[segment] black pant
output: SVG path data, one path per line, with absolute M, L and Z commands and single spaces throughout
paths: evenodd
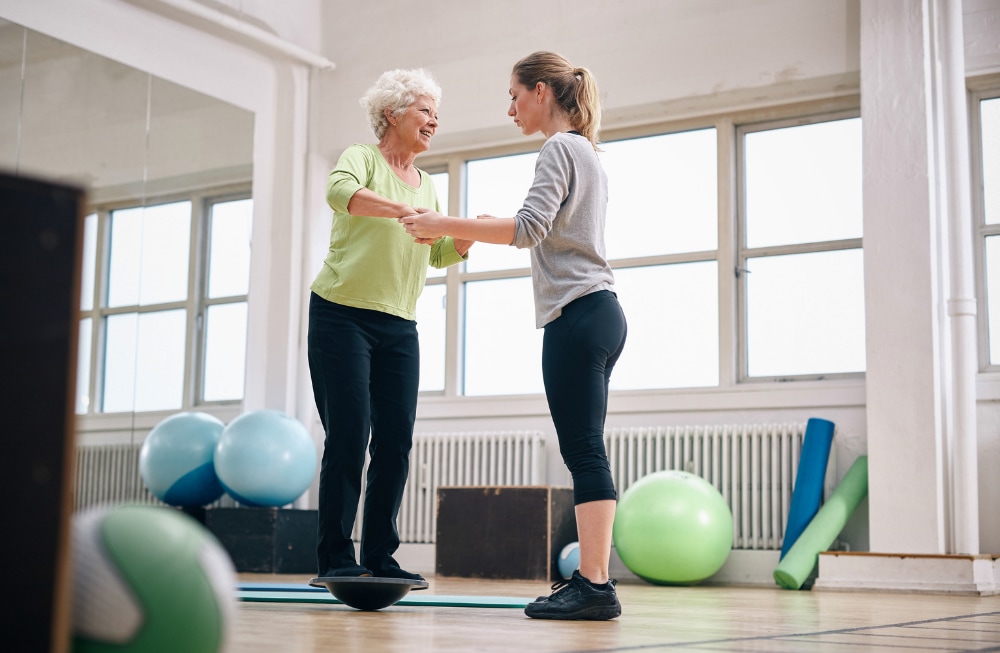
M 611 372 L 624 347 L 627 329 L 626 321 L 615 294 L 610 291 L 599 291 L 581 297 L 564 307 L 560 316 L 545 326 L 542 357 L 542 369 L 547 401 L 556 430 L 561 454 L 572 476 L 575 504 L 617 498 L 604 443 L 604 428 L 607 410 L 608 388 Z
M 360 309 L 332 303 L 312 293 L 309 306 L 308 357 L 315 400 L 326 434 L 319 484 L 317 556 L 319 574 L 356 564 L 352 534 L 359 502 L 366 444 L 371 453 L 365 493 L 361 546 L 361 565 L 374 570 L 397 565 L 392 556 L 400 544 L 396 521 L 408 473 L 419 382 L 419 344 L 415 322 L 373 310 Z

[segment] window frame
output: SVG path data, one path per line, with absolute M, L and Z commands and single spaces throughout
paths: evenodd
M 985 218 L 985 183 L 983 166 L 982 135 L 982 125 L 980 103 L 985 100 L 1000 99 L 1000 73 L 968 80 L 967 104 L 968 110 L 971 189 L 973 189 L 971 200 L 975 239 L 974 255 L 977 307 L 977 328 L 978 370 L 989 378 L 1000 379 L 1000 364 L 990 363 L 989 314 L 989 291 L 986 266 L 986 242 L 991 237 L 1000 236 L 1000 223 L 988 225 Z M 1000 386 L 994 388 L 993 397 L 1000 396 Z
M 735 128 L 737 207 L 733 225 L 737 231 L 737 251 L 735 265 L 732 269 L 736 282 L 737 352 L 737 384 L 780 383 L 792 381 L 822 381 L 830 379 L 853 379 L 864 378 L 865 372 L 818 373 L 790 375 L 751 376 L 749 372 L 748 305 L 748 259 L 859 249 L 863 251 L 863 237 L 816 242 L 752 247 L 747 247 L 745 141 L 747 134 L 856 118 L 861 119 L 860 108 L 743 123 Z
M 747 254 L 758 255 L 760 250 L 746 250 L 740 244 L 742 219 L 738 130 L 746 126 L 802 122 L 818 122 L 860 116 L 860 96 L 853 91 L 813 100 L 744 107 L 723 112 L 707 109 L 666 120 L 651 117 L 628 126 L 608 127 L 601 133 L 603 142 L 709 128 L 716 129 L 718 180 L 718 229 L 717 250 L 614 260 L 615 269 L 716 259 L 719 269 L 719 385 L 714 387 L 613 390 L 609 413 L 643 412 L 655 405 L 657 411 L 724 410 L 746 407 L 747 401 L 786 406 L 856 406 L 864 403 L 864 372 L 800 376 L 787 383 L 788 378 L 746 378 L 745 329 L 742 280 L 723 271 L 738 269 Z M 464 348 L 461 342 L 461 297 L 465 282 L 530 275 L 528 268 L 470 273 L 461 265 L 450 268 L 444 282 L 448 284 L 448 326 L 444 393 L 422 395 L 421 418 L 523 414 L 546 414 L 545 400 L 543 395 L 466 396 L 461 394 Z M 417 163 L 426 170 L 448 170 L 450 178 L 450 207 L 465 207 L 466 161 L 538 151 L 538 139 L 519 139 L 512 135 L 510 143 L 485 147 L 452 147 L 447 151 L 425 155 Z M 860 247 L 860 238 L 819 244 L 823 250 Z M 453 209 L 452 215 L 464 214 Z
M 211 207 L 215 204 L 234 200 L 253 199 L 250 183 L 236 183 L 173 192 L 166 192 L 140 199 L 114 199 L 86 206 L 83 216 L 95 214 L 97 220 L 91 308 L 86 310 L 77 307 L 77 320 L 91 319 L 88 410 L 84 413 L 76 413 L 75 417 L 82 431 L 102 431 L 153 425 L 167 415 L 188 410 L 197 410 L 211 413 L 228 420 L 239 414 L 244 398 L 215 401 L 203 401 L 205 375 L 203 367 L 206 355 L 206 317 L 209 306 L 249 301 L 249 294 L 208 298 L 208 261 L 211 233 Z M 187 290 L 186 300 L 147 305 L 107 306 L 108 281 L 110 270 L 111 216 L 113 211 L 189 200 L 191 204 Z M 185 355 L 181 406 L 166 410 L 103 412 L 106 318 L 113 315 L 151 313 L 184 308 L 186 312 L 185 335 Z

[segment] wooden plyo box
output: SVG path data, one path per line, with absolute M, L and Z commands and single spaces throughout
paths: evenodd
M 205 511 L 205 527 L 212 532 L 229 554 L 238 572 L 284 573 L 314 573 L 316 569 L 316 538 L 318 514 L 316 510 L 305 510 L 257 507 L 241 507 L 237 508 L 210 508 Z
M 565 546 L 577 540 L 577 536 L 572 489 L 543 486 L 466 486 L 462 487 L 439 487 L 437 491 L 436 574 L 441 576 L 498 579 L 559 580 L 557 557 Z

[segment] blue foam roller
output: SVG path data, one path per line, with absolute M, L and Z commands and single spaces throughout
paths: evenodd
M 810 418 L 807 423 L 802 450 L 793 491 L 780 557 L 783 558 L 819 510 L 823 497 L 823 488 L 835 427 L 834 423 L 821 418 Z
M 801 588 L 818 564 L 818 557 L 821 552 L 826 551 L 843 529 L 850 517 L 867 494 L 868 486 L 868 475 L 867 456 L 862 455 L 857 458 L 831 495 L 789 551 L 788 555 L 780 561 L 773 573 L 774 580 L 781 588 L 796 590 Z

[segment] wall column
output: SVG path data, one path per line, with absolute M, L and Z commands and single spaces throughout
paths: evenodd
M 979 550 L 976 457 L 975 383 L 977 371 L 968 142 L 961 3 L 953 0 L 861 0 L 861 109 L 864 128 L 863 167 L 867 366 L 866 382 L 869 467 L 870 556 L 822 554 L 817 586 L 946 591 L 989 591 L 996 586 L 992 564 L 981 579 L 971 573 Z

